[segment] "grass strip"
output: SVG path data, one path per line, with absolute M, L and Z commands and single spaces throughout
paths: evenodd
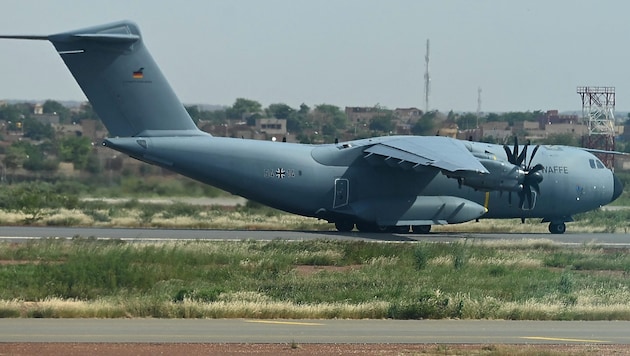
M 500 241 L 482 242 L 467 238 L 455 243 L 386 243 L 355 241 L 314 240 L 296 241 L 181 241 L 158 243 L 134 243 L 76 238 L 72 240 L 37 240 L 18 244 L 0 242 L 0 317 L 58 317 L 261 318 L 358 318 L 437 319 L 441 318 L 539 320 L 630 320 L 630 257 L 625 249 L 609 249 L 589 244 L 576 247 L 561 247 L 547 240 Z

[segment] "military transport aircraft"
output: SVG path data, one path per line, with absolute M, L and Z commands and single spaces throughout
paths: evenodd
M 269 206 L 296 214 L 323 219 L 334 224 L 339 231 L 379 231 L 428 233 L 433 224 L 454 224 L 484 218 L 542 218 L 542 222 L 549 222 L 550 233 L 564 233 L 572 215 L 598 208 L 616 199 L 622 192 L 622 183 L 596 156 L 580 148 L 561 146 L 499 145 L 458 140 L 446 137 L 390 136 L 319 145 L 214 137 L 198 129 L 145 47 L 138 26 L 132 22 L 124 21 L 46 36 L 0 36 L 4 38 L 51 41 L 111 135 L 103 145 L 145 162 L 159 166 Z

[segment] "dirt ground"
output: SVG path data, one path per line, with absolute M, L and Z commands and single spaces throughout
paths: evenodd
M 178 344 L 156 343 L 0 343 L 0 355 L 65 355 L 69 356 L 82 355 L 199 355 L 332 355 L 541 355 L 630 355 L 630 345 L 594 345 L 590 344 L 570 345 L 482 345 L 448 344 L 206 344 L 198 343 Z

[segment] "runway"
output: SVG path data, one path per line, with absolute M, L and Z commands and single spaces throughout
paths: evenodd
M 269 320 L 227 319 L 0 319 L 0 342 L 71 342 L 136 343 L 300 343 L 407 343 L 524 344 L 630 344 L 630 321 L 601 321 L 579 322 L 547 321 L 432 320 Z
M 586 233 L 567 233 L 560 235 L 545 233 L 441 233 L 419 234 L 364 233 L 354 232 L 347 233 L 314 231 L 267 231 L 222 230 L 168 229 L 126 228 L 54 227 L 45 227 L 5 226 L 0 229 L 0 239 L 17 242 L 30 239 L 49 238 L 64 238 L 69 239 L 78 237 L 104 239 L 119 239 L 129 241 L 205 240 L 271 240 L 275 239 L 296 240 L 320 239 L 355 240 L 392 242 L 437 241 L 448 242 L 468 238 L 490 241 L 496 240 L 547 239 L 559 244 L 576 245 L 590 243 L 611 247 L 630 247 L 630 234 Z

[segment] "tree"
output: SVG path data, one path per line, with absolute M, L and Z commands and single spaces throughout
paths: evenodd
M 23 123 L 23 128 L 24 136 L 32 139 L 37 141 L 45 139 L 54 139 L 54 130 L 50 124 L 50 123 L 45 124 L 38 121 L 32 118 L 26 118 Z
M 388 113 L 384 113 L 383 115 L 374 117 L 370 122 L 369 126 L 370 130 L 383 132 L 388 133 L 395 129 L 395 125 L 392 116 L 392 112 Z
M 308 115 L 310 112 L 310 107 L 307 105 L 303 103 L 302 103 L 298 112 L 298 114 L 303 115 Z
M 31 224 L 42 219 L 46 216 L 55 212 L 50 209 L 57 209 L 62 207 L 71 208 L 75 207 L 79 199 L 75 196 L 70 196 L 65 193 L 59 193 L 55 191 L 49 183 L 39 182 L 33 182 L 31 183 L 21 184 L 11 187 L 8 192 L 8 199 L 3 199 L 2 207 L 11 211 L 19 211 L 25 214 L 24 223 Z
M 337 138 L 339 133 L 338 130 L 342 130 L 346 128 L 347 122 L 347 118 L 344 112 L 341 111 L 337 106 L 326 104 L 322 104 L 316 106 L 312 114 L 313 120 L 316 126 L 314 127 L 319 127 L 321 132 L 324 137 L 324 140 L 330 140 L 333 138 Z
M 315 107 L 315 112 L 316 118 L 320 123 L 325 124 L 330 124 L 336 129 L 345 129 L 347 125 L 347 117 L 345 113 L 341 111 L 339 107 L 332 105 L 326 104 L 322 104 Z
M 431 111 L 423 114 L 421 118 L 415 123 L 411 130 L 414 135 L 435 135 L 435 123 L 434 121 L 437 115 L 437 111 Z
M 7 153 L 4 160 L 5 166 L 9 169 L 17 169 L 20 165 L 25 169 L 33 171 L 52 171 L 56 170 L 58 166 L 58 162 L 52 158 L 48 158 L 44 149 L 47 146 L 43 145 L 37 146 L 25 141 L 14 142 L 7 150 Z
M 75 169 L 85 169 L 87 165 L 92 146 L 90 139 L 84 136 L 69 136 L 59 140 L 57 148 L 59 157 L 63 162 L 72 162 Z
M 498 114 L 494 113 L 489 113 L 488 115 L 487 113 L 486 120 L 488 122 L 496 122 L 501 121 L 501 117 Z
M 461 115 L 457 118 L 456 122 L 460 130 L 464 130 L 476 128 L 478 119 L 476 114 L 472 113 L 466 113 L 462 115 Z
M 0 120 L 2 120 L 15 123 L 16 122 L 25 116 L 23 112 L 15 105 L 7 105 L 5 106 L 0 106 Z
M 303 103 L 302 103 L 298 111 L 293 110 L 287 118 L 287 131 L 295 133 L 301 132 L 306 125 L 307 127 L 307 123 L 310 112 L 310 107 Z
M 276 104 L 270 104 L 266 111 L 268 116 L 274 117 L 278 119 L 287 119 L 296 111 L 288 105 L 283 103 L 278 103 Z
M 198 123 L 201 117 L 201 114 L 198 106 L 197 105 L 193 105 L 191 106 L 185 106 L 185 108 L 189 115 L 192 119 L 196 126 Z
M 71 111 L 71 121 L 76 122 L 80 122 L 83 120 L 89 119 L 100 120 L 100 119 L 89 102 L 85 102 L 81 104 L 79 111 Z
M 20 167 L 27 156 L 23 150 L 10 146 L 7 150 L 3 161 L 4 165 L 7 169 L 14 170 Z
M 71 114 L 69 109 L 58 102 L 53 100 L 46 100 L 43 105 L 43 113 L 47 114 L 51 114 L 58 115 L 60 123 L 70 123 L 71 118 Z
M 297 132 L 301 131 L 303 125 L 306 117 L 306 115 L 301 115 L 299 110 L 297 111 L 286 104 L 282 103 L 275 104 L 271 104 L 266 110 L 267 116 L 274 117 L 278 119 L 283 119 L 287 120 L 286 128 L 288 132 Z
M 262 110 L 262 106 L 259 102 L 252 100 L 241 98 L 237 98 L 233 106 L 227 109 L 226 112 L 228 119 L 232 119 L 241 120 L 246 119 L 254 114 L 260 113 Z

